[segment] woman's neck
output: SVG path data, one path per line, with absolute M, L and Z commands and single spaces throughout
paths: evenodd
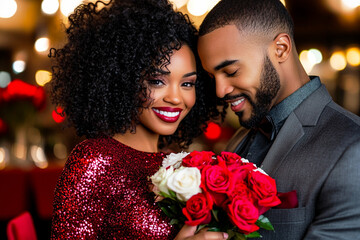
M 150 131 L 143 126 L 142 125 L 138 125 L 137 127 L 136 125 L 136 132 L 134 133 L 130 133 L 130 131 L 125 132 L 127 133 L 121 134 L 116 134 L 112 137 L 116 140 L 130 147 L 140 151 L 147 152 L 158 152 L 158 148 L 159 134 L 156 134 Z

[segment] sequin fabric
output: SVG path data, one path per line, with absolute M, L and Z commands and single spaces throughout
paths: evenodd
M 135 150 L 111 138 L 102 138 L 85 140 L 74 148 L 67 161 L 57 184 L 54 199 L 54 208 L 51 235 L 51 239 L 174 239 L 177 231 L 174 227 L 168 224 L 169 220 L 161 211 L 154 202 L 154 196 L 150 191 L 148 178 L 158 170 L 164 156 L 164 153 L 147 153 Z

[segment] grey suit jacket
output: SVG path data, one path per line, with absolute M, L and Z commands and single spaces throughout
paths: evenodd
M 266 231 L 260 231 L 264 240 L 331 239 L 360 239 L 360 118 L 337 105 L 331 98 L 323 84 L 301 104 L 288 118 L 281 129 L 263 162 L 262 168 L 276 180 L 278 191 L 285 192 L 296 190 L 300 207 L 292 209 L 271 209 L 265 214 L 274 226 L 276 232 Z M 236 136 L 230 141 L 227 151 L 233 151 L 241 138 Z

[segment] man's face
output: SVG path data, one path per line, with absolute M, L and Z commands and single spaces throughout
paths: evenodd
M 258 37 L 242 34 L 235 25 L 227 25 L 227 26 L 219 28 L 199 38 L 198 47 L 199 54 L 203 67 L 211 76 L 215 78 L 217 96 L 224 99 L 231 104 L 231 108 L 239 117 L 240 123 L 245 127 L 250 128 L 256 126 L 273 105 L 280 89 L 280 79 L 278 74 L 267 54 L 267 47 L 264 43 L 264 40 L 258 38 Z

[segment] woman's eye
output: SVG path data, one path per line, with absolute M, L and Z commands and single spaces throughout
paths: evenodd
M 229 77 L 235 76 L 235 74 L 239 71 L 237 70 L 231 73 L 227 73 L 226 71 L 226 75 Z
M 149 85 L 155 86 L 159 86 L 164 85 L 164 82 L 162 80 L 156 79 L 151 79 L 153 80 L 148 80 Z
M 195 86 L 195 82 L 186 82 L 182 84 L 182 86 L 187 87 L 191 87 Z

